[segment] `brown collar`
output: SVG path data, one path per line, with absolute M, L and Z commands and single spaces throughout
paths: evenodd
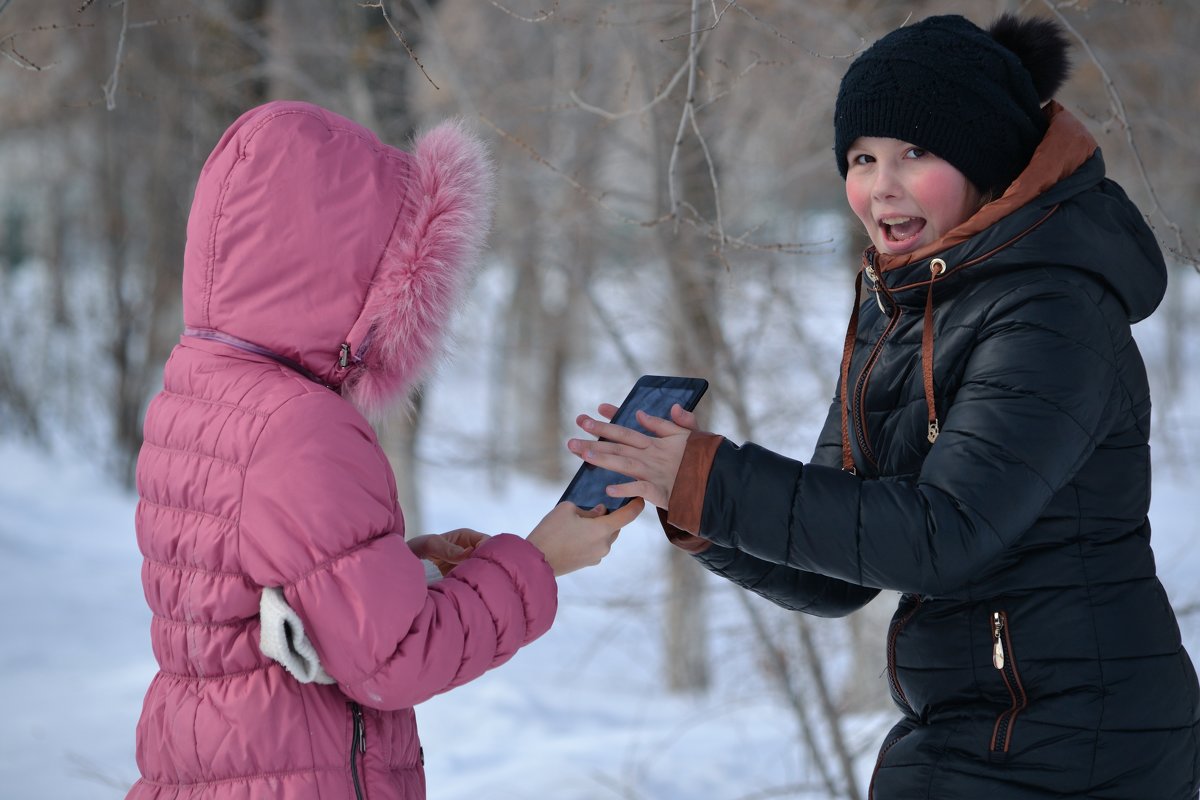
M 966 240 L 979 233 L 1043 193 L 1079 168 L 1097 149 L 1096 141 L 1079 120 L 1054 100 L 1044 108 L 1049 122 L 1048 129 L 1026 168 L 999 198 L 985 205 L 971 217 L 938 240 L 909 254 L 897 255 L 879 253 L 875 258 L 880 271 L 888 271 L 922 260 Z

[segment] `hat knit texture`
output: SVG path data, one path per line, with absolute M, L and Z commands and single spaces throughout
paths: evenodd
M 1060 28 L 1050 20 L 1003 15 L 986 31 L 959 15 L 934 16 L 888 33 L 853 61 L 842 81 L 835 108 L 835 153 L 840 174 L 847 176 L 847 151 L 856 139 L 863 136 L 899 139 L 928 151 L 951 163 L 981 191 L 1001 193 L 1027 165 L 1048 126 L 1041 106 L 1067 78 L 1067 42 Z

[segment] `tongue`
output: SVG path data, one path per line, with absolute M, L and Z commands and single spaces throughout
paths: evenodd
M 925 223 L 923 219 L 916 218 L 904 222 L 889 226 L 892 238 L 898 241 L 907 240 L 917 235 L 924 226 Z

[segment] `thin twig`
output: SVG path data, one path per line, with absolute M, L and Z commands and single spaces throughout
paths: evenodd
M 5 49 L 0 50 L 0 55 L 9 60 L 21 68 L 30 71 L 42 71 L 44 68 L 31 61 L 30 59 L 19 52 L 13 44 L 6 44 Z
M 125 0 L 122 4 L 122 15 L 121 28 L 112 72 L 103 87 L 107 111 L 113 111 L 116 107 L 116 92 L 118 87 L 126 36 L 129 26 L 128 19 L 129 1 Z
M 722 205 L 719 184 L 714 161 L 712 157 L 706 140 L 699 128 L 694 111 L 696 107 L 692 104 L 689 113 L 692 129 L 702 149 L 709 173 L 713 194 L 713 202 L 715 213 L 715 231 L 717 239 L 716 253 L 728 270 L 729 266 L 725 259 L 723 253 L 723 249 L 726 239 L 723 226 Z
M 10 33 L 0 38 L 0 55 L 7 59 L 19 67 L 28 71 L 39 72 L 54 66 L 57 62 L 41 65 L 17 50 L 15 42 L 22 33 L 34 33 L 48 31 L 63 31 L 81 28 L 92 28 L 94 24 L 75 24 L 67 26 L 60 26 L 56 24 L 36 26 L 27 30 Z
M 611 112 L 588 103 L 580 98 L 574 90 L 569 91 L 569 95 L 579 108 L 602 117 L 610 121 L 615 121 L 626 117 L 640 115 L 650 110 L 669 96 L 670 93 L 678 82 L 688 71 L 688 64 L 686 60 L 679 67 L 665 86 L 656 96 L 640 108 L 621 112 Z
M 713 0 L 712 5 L 714 16 L 714 22 L 710 25 L 704 28 L 696 29 L 694 21 L 692 29 L 689 32 L 680 34 L 662 39 L 660 39 L 660 43 L 665 43 L 687 37 L 691 37 L 696 34 L 713 31 L 717 28 L 726 11 L 732 6 L 736 5 L 737 0 L 728 0 L 724 8 L 719 11 L 717 10 L 715 0 Z
M 367 8 L 378 8 L 389 28 L 427 80 L 435 89 L 440 91 L 440 88 L 431 78 L 417 55 L 408 44 L 403 34 L 393 23 L 387 10 L 385 0 L 376 0 L 376 2 L 366 3 L 359 3 L 360 7 Z
M 668 162 L 667 184 L 668 188 L 670 215 L 677 220 L 679 216 L 679 195 L 676 188 L 676 168 L 688 120 L 688 116 L 694 101 L 697 54 L 697 45 L 702 35 L 698 32 L 690 34 L 687 58 L 687 83 L 685 100 Z M 698 0 L 691 0 L 690 24 L 692 31 L 696 31 L 698 18 Z
M 182 14 L 174 17 L 148 20 L 136 23 L 132 23 L 127 27 L 131 30 L 146 28 L 178 22 L 186 21 L 192 18 L 190 14 Z
M 506 14 L 524 22 L 535 23 L 544 22 L 557 13 L 559 4 L 559 0 L 554 0 L 550 10 L 538 10 L 538 16 L 531 18 L 520 15 L 499 4 L 496 0 L 489 0 L 493 6 Z

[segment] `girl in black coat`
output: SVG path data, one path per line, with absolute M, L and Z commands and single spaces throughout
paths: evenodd
M 1200 786 L 1200 691 L 1150 549 L 1150 400 L 1146 374 L 1129 326 L 1151 314 L 1165 294 L 1166 273 L 1160 249 L 1137 208 L 1106 174 L 1095 140 L 1052 96 L 1067 74 L 1066 38 L 1053 22 L 1002 17 L 985 32 L 959 16 L 942 16 L 899 29 L 875 43 L 851 65 L 841 85 L 835 115 L 835 151 L 850 205 L 872 238 L 858 277 L 860 297 L 849 324 L 838 390 L 812 459 L 805 463 L 695 429 L 694 417 L 676 406 L 669 421 L 640 416 L 653 437 L 581 415 L 581 428 L 610 442 L 572 440 L 568 447 L 585 460 L 636 479 L 608 489 L 612 496 L 642 496 L 660 508 L 670 540 L 692 552 L 704 566 L 786 607 L 828 617 L 851 613 L 886 589 L 902 592 L 886 641 L 890 688 L 903 716 L 882 743 L 870 793 L 877 800 L 1108 798 L 1127 800 L 1193 800 Z

